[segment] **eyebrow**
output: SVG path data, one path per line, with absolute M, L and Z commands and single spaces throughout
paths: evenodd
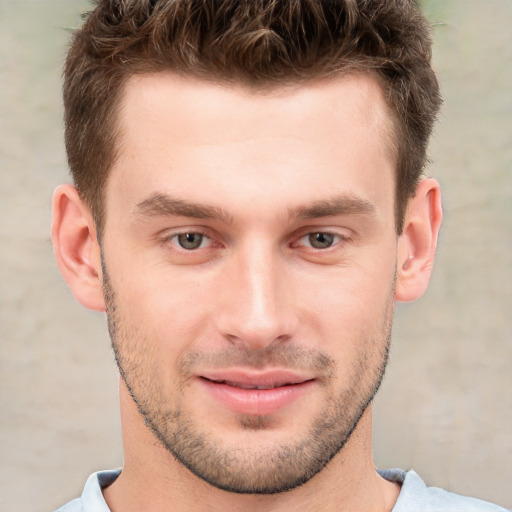
M 213 206 L 196 204 L 184 200 L 173 198 L 165 194 L 155 194 L 138 204 L 134 209 L 135 214 L 141 216 L 179 216 L 202 219 L 218 220 L 225 223 L 232 224 L 234 219 L 230 214 L 221 208 Z M 289 218 L 303 220 L 340 215 L 355 215 L 360 214 L 375 215 L 375 207 L 371 202 L 353 195 L 343 195 L 327 199 L 315 201 L 307 205 L 289 209 Z
M 134 212 L 136 215 L 147 216 L 179 216 L 202 219 L 218 220 L 227 223 L 233 223 L 233 218 L 224 210 L 220 208 L 212 206 L 195 204 L 181 199 L 176 199 L 164 194 L 156 194 L 136 205 Z
M 342 195 L 328 199 L 316 201 L 306 206 L 295 208 L 290 210 L 290 217 L 304 220 L 339 215 L 359 215 L 363 214 L 370 215 L 375 215 L 375 208 L 372 203 L 362 198 L 352 195 Z

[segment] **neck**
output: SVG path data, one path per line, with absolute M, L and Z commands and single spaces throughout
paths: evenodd
M 371 407 L 366 410 L 343 450 L 321 471 L 304 485 L 290 491 L 270 495 L 238 494 L 217 489 L 194 475 L 173 457 L 155 438 L 153 434 L 143 421 L 126 389 L 121 385 L 121 404 L 125 461 L 121 475 L 110 487 L 104 490 L 104 496 L 112 512 L 167 512 L 172 509 L 181 512 L 196 512 L 206 510 L 214 512 L 229 510 L 235 512 L 281 512 L 293 510 L 332 512 L 346 511 L 357 512 L 361 511 L 386 512 L 391 510 L 398 496 L 399 490 L 398 486 L 383 479 L 376 473 L 372 460 L 371 431 Z

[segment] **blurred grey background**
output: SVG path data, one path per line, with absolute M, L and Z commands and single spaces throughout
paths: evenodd
M 391 364 L 375 406 L 375 460 L 379 467 L 415 468 L 429 484 L 512 506 L 512 2 L 508 0 L 423 0 L 426 15 L 436 24 L 434 58 L 446 102 L 431 145 L 429 174 L 439 178 L 444 190 L 445 221 L 441 236 L 439 253 L 430 289 L 423 299 L 397 308 Z M 95 470 L 121 466 L 122 458 L 117 402 L 117 377 L 103 316 L 81 308 L 71 296 L 54 263 L 50 239 L 50 205 L 52 192 L 57 183 L 68 180 L 62 137 L 60 74 L 70 28 L 79 25 L 80 13 L 88 4 L 82 0 L 0 0 L 0 512 L 50 511 L 79 494 L 87 476 Z

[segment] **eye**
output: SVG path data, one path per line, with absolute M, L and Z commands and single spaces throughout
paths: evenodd
M 201 248 L 205 246 L 209 243 L 210 239 L 205 235 L 200 233 L 191 232 L 187 233 L 182 233 L 172 236 L 171 240 L 176 243 L 182 248 L 186 250 L 193 250 Z
M 295 247 L 303 247 L 307 249 L 310 248 L 316 250 L 323 250 L 328 249 L 338 244 L 345 239 L 342 235 L 325 231 L 319 231 L 317 232 L 310 232 L 304 235 L 298 239 L 299 240 L 292 245 Z
M 211 261 L 217 258 L 222 252 L 218 252 L 225 247 L 222 241 L 222 237 L 215 231 L 206 226 L 176 226 L 176 227 L 165 230 L 159 234 L 157 241 L 162 251 L 161 254 L 165 261 L 178 265 L 197 265 Z
M 311 233 L 307 236 L 307 240 L 310 246 L 316 249 L 326 249 L 330 247 L 339 241 L 340 237 L 331 233 L 321 232 L 317 232 L 315 233 Z

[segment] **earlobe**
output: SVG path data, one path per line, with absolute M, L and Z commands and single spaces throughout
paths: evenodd
M 442 211 L 440 186 L 436 180 L 430 178 L 420 181 L 415 194 L 409 201 L 406 213 L 403 233 L 400 238 L 398 246 L 397 277 L 395 297 L 397 301 L 409 301 L 420 297 L 428 287 L 434 261 L 439 231 L 442 219 Z
M 76 299 L 87 308 L 100 311 L 105 310 L 102 287 L 101 254 L 96 234 L 96 227 L 89 209 L 83 202 L 74 186 L 68 185 L 61 185 L 55 190 L 53 200 L 52 239 L 57 263 L 62 274 Z

